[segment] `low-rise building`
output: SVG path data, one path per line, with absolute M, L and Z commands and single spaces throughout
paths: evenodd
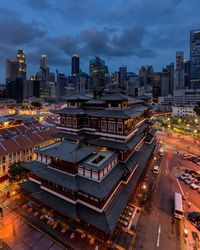
M 10 166 L 14 163 L 26 161 L 30 161 L 34 160 L 36 156 L 34 152 L 35 150 L 53 143 L 59 139 L 52 137 L 52 134 L 57 132 L 56 126 L 45 126 L 37 121 L 33 121 L 35 122 L 18 123 L 8 126 L 0 128 L 0 183 L 8 179 L 8 171 Z M 9 123 L 8 119 L 5 121 L 8 125 Z
M 173 116 L 182 117 L 195 117 L 197 116 L 194 110 L 194 106 L 184 105 L 186 106 L 181 105 L 177 106 L 179 105 L 175 106 L 173 106 L 172 109 L 172 114 Z

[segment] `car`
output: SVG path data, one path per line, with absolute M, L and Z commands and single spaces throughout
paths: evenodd
M 190 184 L 196 181 L 196 179 L 192 177 L 188 178 L 187 178 L 183 181 L 187 184 Z
M 188 214 L 188 219 L 193 222 L 196 223 L 196 222 L 200 222 L 200 212 L 192 212 Z
M 198 190 L 200 187 L 200 182 L 194 182 L 190 184 L 190 187 L 195 190 Z
M 193 161 L 191 162 L 196 163 L 199 161 L 199 158 L 195 157 L 197 158 L 193 159 Z
M 0 207 L 0 218 L 4 217 L 3 216 L 3 209 L 4 208 Z
M 197 172 L 195 170 L 191 170 L 185 169 L 185 173 L 187 173 L 191 175 L 195 174 Z
M 191 175 L 187 173 L 182 173 L 179 177 L 179 179 L 184 180 L 187 178 L 191 177 Z
M 200 232 L 200 223 L 198 223 L 197 222 L 196 227 Z
M 197 157 L 192 156 L 191 155 L 188 159 L 188 160 L 192 161 Z
M 195 178 L 199 178 L 200 177 L 199 173 L 196 172 L 192 174 L 192 177 Z

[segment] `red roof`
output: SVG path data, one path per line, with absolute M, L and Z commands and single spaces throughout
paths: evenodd
M 6 149 L 7 153 L 14 153 L 22 149 L 22 146 L 18 145 L 18 143 L 13 139 L 8 139 L 10 140 L 6 140 L 2 142 L 3 145 Z
M 7 153 L 3 146 L 2 146 L 0 142 L 0 156 L 3 156 Z
M 29 148 L 33 146 L 34 144 L 34 142 L 30 140 L 27 136 L 23 135 L 20 135 L 16 137 L 15 140 L 24 148 Z
M 29 139 L 34 142 L 35 145 L 37 145 L 43 142 L 44 140 L 45 139 L 41 138 L 42 137 L 38 135 L 38 132 L 30 135 L 29 134 Z

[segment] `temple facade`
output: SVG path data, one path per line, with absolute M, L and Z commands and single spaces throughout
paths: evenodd
M 106 234 L 112 234 L 116 226 L 122 210 L 126 204 L 145 168 L 147 162 L 150 158 L 156 146 L 155 138 L 155 131 L 152 127 L 151 119 L 152 115 L 151 107 L 146 99 L 141 100 L 128 97 L 117 93 L 113 93 L 98 99 L 92 99 L 86 96 L 77 94 L 66 98 L 66 103 L 62 109 L 51 111 L 60 116 L 60 124 L 56 127 L 60 130 L 54 136 L 60 139 L 57 143 L 41 148 L 36 151 L 36 160 L 28 163 L 24 163 L 23 166 L 30 170 L 29 181 L 21 184 L 22 189 L 29 198 L 44 204 L 48 207 L 54 209 L 62 215 L 73 220 L 79 220 L 90 225 Z

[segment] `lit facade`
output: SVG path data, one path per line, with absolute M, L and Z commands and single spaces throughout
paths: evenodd
M 17 58 L 18 64 L 18 71 L 19 71 L 18 75 L 19 73 L 18 77 L 23 77 L 21 78 L 26 79 L 26 70 L 27 72 L 26 65 L 26 56 L 24 51 L 22 50 L 18 50 Z
M 45 205 L 55 210 L 62 215 L 73 220 L 80 220 L 82 224 L 90 225 L 96 229 L 108 235 L 113 233 L 123 208 L 128 200 L 156 146 L 154 138 L 155 132 L 150 121 L 151 115 L 151 108 L 144 101 L 126 97 L 119 94 L 112 94 L 99 99 L 94 99 L 81 95 L 72 96 L 67 98 L 65 108 L 53 111 L 60 116 L 60 123 L 57 128 L 61 131 L 56 135 L 61 141 L 55 144 L 40 149 L 36 151 L 36 160 L 29 163 L 24 163 L 23 166 L 31 171 L 28 182 L 22 184 L 22 188 L 27 197 L 35 202 Z
M 30 161 L 34 160 L 36 156 L 34 151 L 39 148 L 53 143 L 58 140 L 50 135 L 54 134 L 58 130 L 53 126 L 49 127 L 45 127 L 38 122 L 20 124 L 16 121 L 5 121 L 1 124 L 0 133 L 0 140 L 1 138 L 0 145 L 0 182 L 4 181 L 4 180 L 8 179 L 8 172 L 9 168 L 13 163 L 26 161 Z

